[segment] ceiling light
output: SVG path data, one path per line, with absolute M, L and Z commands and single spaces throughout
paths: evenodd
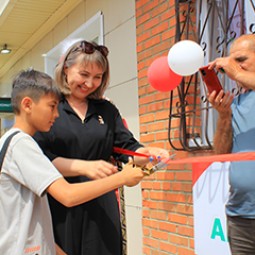
M 7 44 L 4 44 L 4 45 L 0 52 L 2 54 L 9 54 L 11 51 L 11 49 L 8 49 Z

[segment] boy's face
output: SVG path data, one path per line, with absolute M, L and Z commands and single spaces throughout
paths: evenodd
M 36 132 L 36 131 L 45 132 L 49 131 L 55 120 L 58 116 L 59 116 L 57 106 L 58 108 L 58 100 L 55 95 L 50 94 L 49 94 L 42 96 L 37 102 L 31 101 L 31 106 L 30 113 L 28 119 L 30 125 L 32 129 Z

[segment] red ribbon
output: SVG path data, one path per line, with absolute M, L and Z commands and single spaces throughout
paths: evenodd
M 245 161 L 254 160 L 255 162 L 255 152 L 242 152 L 238 153 L 235 153 L 223 154 L 206 156 L 192 157 L 185 158 L 172 160 L 166 163 L 170 164 L 174 164 L 201 163 L 225 162 L 232 161 Z M 128 155 L 133 156 L 137 156 L 149 158 L 152 156 L 150 155 L 136 152 L 121 148 L 117 147 L 114 147 L 113 150 L 116 153 Z
M 219 162 L 238 161 L 245 161 L 254 160 L 255 162 L 255 152 L 241 152 L 239 153 L 235 153 L 223 154 L 207 156 L 192 157 L 188 158 L 178 159 L 170 161 L 169 160 L 169 164 L 181 164 L 192 163 L 190 164 L 197 163 L 208 163 Z
M 113 147 L 113 151 L 116 153 L 127 155 L 132 156 L 137 156 L 149 158 L 152 156 L 150 155 L 136 152 L 121 148 L 117 147 Z

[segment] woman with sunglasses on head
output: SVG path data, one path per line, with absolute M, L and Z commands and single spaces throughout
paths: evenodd
M 35 138 L 47 156 L 70 183 L 82 182 L 102 178 L 114 174 L 118 171 L 117 167 L 110 163 L 114 146 L 154 156 L 159 156 L 163 159 L 169 157 L 168 152 L 163 149 L 151 147 L 144 147 L 134 138 L 132 134 L 124 125 L 118 109 L 111 103 L 103 98 L 104 93 L 108 85 L 109 77 L 108 49 L 93 42 L 79 41 L 70 47 L 57 66 L 55 72 L 56 81 L 62 92 L 63 97 L 59 104 L 59 116 L 49 133 L 37 133 Z M 115 190 L 74 208 L 66 208 L 51 197 L 49 199 L 56 242 L 68 255 L 122 255 L 122 241 L 119 210 Z M 150 159 L 134 156 L 134 162 L 139 165 L 146 165 Z M 122 155 L 118 155 L 120 160 L 127 162 L 128 158 Z

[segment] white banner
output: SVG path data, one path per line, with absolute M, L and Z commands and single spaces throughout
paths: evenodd
M 229 185 L 228 182 L 228 176 L 229 162 L 224 163 L 213 163 L 203 171 L 200 171 L 201 175 L 197 177 L 195 182 L 193 185 L 194 217 L 194 223 L 195 255 L 231 255 L 227 238 L 226 225 L 225 206 L 228 196 Z M 196 169 L 192 170 L 196 172 Z

